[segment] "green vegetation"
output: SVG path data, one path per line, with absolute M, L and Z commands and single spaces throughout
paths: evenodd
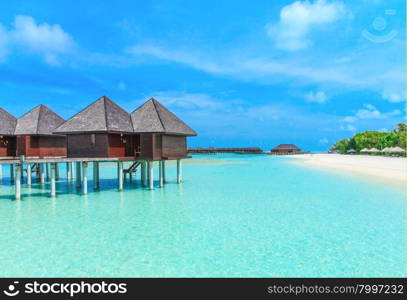
M 367 131 L 365 132 L 355 134 L 354 136 L 348 139 L 343 139 L 336 142 L 330 149 L 330 151 L 337 151 L 342 154 L 346 154 L 348 150 L 353 149 L 358 153 L 365 148 L 376 148 L 380 150 L 387 147 L 399 147 L 406 150 L 407 146 L 407 124 L 401 123 L 397 125 L 397 128 L 390 132 Z

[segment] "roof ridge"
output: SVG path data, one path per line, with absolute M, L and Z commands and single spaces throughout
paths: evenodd
M 157 115 L 162 127 L 165 133 L 166 129 L 162 120 L 160 114 L 158 110 L 155 102 L 156 101 L 153 97 L 151 100 L 153 104 Z
M 109 130 L 108 122 L 107 113 L 106 98 L 108 97 L 104 96 L 103 97 L 104 113 L 105 123 L 106 131 L 110 131 Z
M 39 135 L 39 127 L 40 117 L 44 106 L 41 103 L 39 106 L 39 111 L 37 120 L 36 129 L 35 131 L 37 135 L 38 133 Z

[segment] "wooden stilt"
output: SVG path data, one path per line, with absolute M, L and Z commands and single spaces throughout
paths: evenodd
M 81 185 L 81 162 L 76 162 L 76 187 L 78 187 L 78 189 Z
M 27 165 L 26 171 L 27 169 L 27 185 L 30 186 L 32 185 L 32 172 L 31 165 L 29 162 Z
M 70 162 L 69 165 L 70 163 L 71 175 L 71 181 L 73 181 L 75 177 L 74 174 L 74 168 L 75 170 L 74 166 L 74 162 Z
M 165 185 L 166 182 L 166 169 L 165 165 L 166 161 L 164 160 L 163 159 L 162 163 L 163 177 L 163 181 Z
M 82 162 L 82 194 L 85 195 L 88 193 L 87 184 L 87 171 L 88 163 L 86 162 Z
M 46 180 L 49 181 L 50 177 L 50 165 L 49 163 L 45 163 L 46 171 Z
M 149 189 L 152 190 L 154 189 L 154 176 L 153 167 L 153 163 L 154 162 L 150 161 L 147 163 L 148 167 L 148 175 Z
M 50 182 L 50 195 L 51 197 L 55 197 L 56 195 L 56 163 L 51 163 L 50 166 L 51 179 Z
M 1 164 L 0 166 L 0 182 L 2 182 L 3 173 L 2 166 Z
M 21 166 L 20 178 L 21 176 L 21 181 L 23 184 L 24 180 L 24 163 L 21 163 L 20 168 Z
M 40 169 L 40 183 L 43 184 L 45 183 L 45 170 L 44 170 L 45 168 L 44 163 L 40 163 L 39 165 Z
M 177 159 L 177 182 L 178 184 L 182 182 L 182 166 L 181 159 Z
M 159 161 L 159 186 L 162 187 L 164 186 L 164 182 L 163 169 L 163 161 L 161 161 L 163 160 Z
M 71 164 L 68 162 L 66 162 L 66 180 L 69 182 L 71 179 Z
M 123 163 L 124 162 L 120 161 L 117 163 L 118 169 L 118 190 L 121 191 L 123 190 Z
M 54 167 L 55 165 L 55 179 L 58 180 L 60 179 L 59 168 L 59 167 L 58 163 L 55 163 Z
M 141 162 L 140 168 L 141 184 L 143 186 L 147 185 L 146 184 L 146 178 L 145 174 L 146 176 L 145 170 L 146 166 L 145 168 L 145 162 Z
M 99 187 L 99 163 L 97 162 L 93 162 L 93 177 L 94 189 L 98 189 Z
M 15 173 L 14 168 L 14 164 L 10 164 L 10 183 L 14 183 L 15 180 L 14 179 L 15 175 L 14 177 L 15 174 L 13 173 Z
M 15 180 L 15 198 L 16 200 L 20 200 L 21 198 L 21 171 L 22 173 L 21 165 L 17 164 L 15 167 L 15 173 L 16 171 Z

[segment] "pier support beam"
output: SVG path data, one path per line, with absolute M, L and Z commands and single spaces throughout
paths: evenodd
M 55 163 L 51 163 L 50 166 L 51 179 L 50 184 L 50 195 L 51 197 L 55 197 L 56 195 L 56 176 L 57 164 Z
M 10 164 L 10 183 L 14 183 L 15 180 L 14 179 L 15 176 L 13 175 L 15 175 L 14 172 L 15 174 L 14 169 L 14 164 Z
M 20 200 L 21 198 L 21 175 L 22 169 L 20 164 L 16 164 L 15 169 L 15 174 L 16 172 L 15 179 L 15 198 L 16 200 Z
M 141 162 L 140 170 L 141 180 L 141 184 L 142 186 L 146 186 L 146 164 L 143 160 L 143 162 Z
M 182 164 L 181 159 L 177 159 L 177 182 L 178 184 L 182 182 Z
M 81 162 L 76 162 L 76 187 L 78 187 L 78 189 L 81 185 Z
M 99 162 L 93 162 L 93 180 L 94 186 L 93 186 L 95 190 L 99 188 Z
M 87 195 L 88 191 L 87 186 L 87 171 L 88 163 L 86 162 L 82 162 L 82 193 L 83 195 Z
M 124 162 L 120 161 L 117 163 L 118 171 L 118 190 L 121 191 L 123 190 L 123 163 Z
M 162 162 L 162 171 L 164 185 L 167 181 L 166 180 L 166 168 L 165 164 L 166 162 L 164 159 Z
M 54 163 L 55 165 L 54 164 L 55 168 L 55 179 L 58 180 L 60 179 L 59 168 L 59 167 L 58 163 Z
M 26 171 L 27 169 L 27 185 L 30 186 L 32 185 L 32 172 L 31 165 L 29 162 L 27 165 Z
M 71 179 L 71 175 L 72 169 L 71 171 L 71 166 L 70 162 L 66 162 L 66 180 L 69 182 Z
M 2 170 L 3 172 L 2 168 L 2 165 L 0 165 L 0 182 L 2 182 L 2 176 L 3 178 Z
M 73 181 L 75 177 L 74 174 L 74 162 L 69 162 L 71 171 L 71 181 Z
M 49 181 L 50 177 L 50 165 L 49 163 L 45 163 L 46 171 L 46 180 Z
M 151 161 L 147 162 L 148 176 L 148 185 L 150 190 L 154 190 L 154 176 L 153 167 L 153 163 L 154 162 Z
M 160 160 L 159 163 L 159 186 L 162 187 L 164 186 L 164 161 Z
M 39 163 L 40 173 L 40 183 L 43 184 L 45 183 L 45 172 L 44 167 L 45 169 L 44 163 Z

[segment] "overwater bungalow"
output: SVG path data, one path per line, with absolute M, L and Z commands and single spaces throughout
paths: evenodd
M 21 117 L 17 119 L 16 127 L 14 133 L 17 137 L 16 154 L 18 156 L 23 155 L 27 157 L 62 157 L 66 156 L 66 140 L 65 136 L 57 135 L 53 134 L 53 130 L 64 122 L 64 119 L 44 105 L 39 105 Z
M 107 97 L 103 96 L 95 101 L 53 131 L 57 134 L 65 134 L 67 137 L 67 156 L 70 158 L 99 158 L 104 157 L 109 158 L 118 157 L 116 158 L 134 157 L 134 147 L 138 144 L 134 137 L 133 128 L 130 116 L 126 111 Z
M 133 127 L 137 142 L 135 145 L 135 155 L 141 159 L 150 160 L 158 160 L 179 159 L 187 157 L 187 143 L 186 138 L 189 136 L 196 136 L 197 133 L 155 99 L 151 98 L 141 106 L 131 113 Z
M 271 149 L 271 153 L 274 154 L 290 154 L 302 152 L 300 148 L 293 144 L 281 144 Z
M 0 158 L 8 157 L 12 157 L 16 156 L 16 138 L 14 134 L 17 122 L 17 119 L 12 115 L 0 107 Z

